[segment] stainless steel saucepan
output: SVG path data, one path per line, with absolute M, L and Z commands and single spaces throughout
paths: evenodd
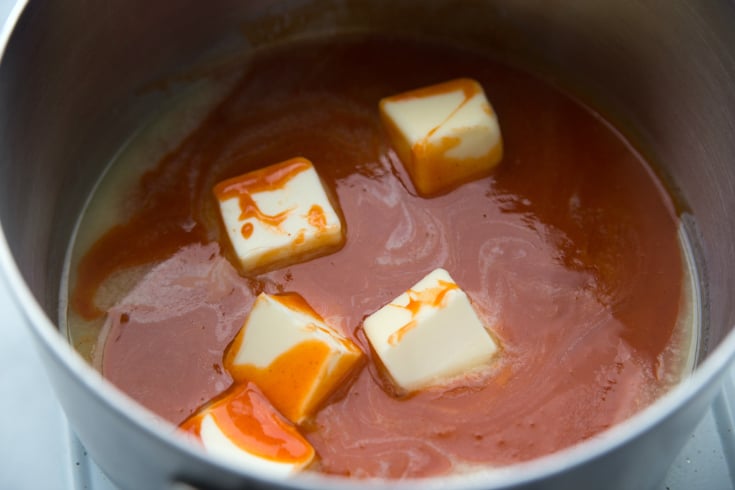
M 106 381 L 77 354 L 58 331 L 59 288 L 66 248 L 76 219 L 97 177 L 116 149 L 160 100 L 160 91 L 140 89 L 215 59 L 224 59 L 265 44 L 297 37 L 359 29 L 416 33 L 488 51 L 534 68 L 608 115 L 660 164 L 660 172 L 688 208 L 682 218 L 694 242 L 703 294 L 703 321 L 699 363 L 693 375 L 648 409 L 589 442 L 525 464 L 482 473 L 421 481 L 391 482 L 395 488 L 650 488 L 662 479 L 675 456 L 708 407 L 735 352 L 735 130 L 735 3 L 731 0 L 688 1 L 684 0 L 437 0 L 228 0 L 160 2 L 137 0 L 67 0 L 63 2 L 22 1 L 0 41 L 4 50 L 0 68 L 0 273 L 14 292 L 72 426 L 93 458 L 115 483 L 127 488 L 375 488 L 379 483 L 309 475 L 281 482 L 265 472 L 245 472 L 216 461 L 187 444 Z

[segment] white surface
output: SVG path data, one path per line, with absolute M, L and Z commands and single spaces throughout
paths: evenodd
M 37 489 L 70 488 L 71 468 L 69 464 L 68 427 L 44 372 L 28 331 L 23 323 L 20 313 L 9 297 L 4 280 L 0 279 L 0 396 L 3 401 L 0 410 L 0 489 Z

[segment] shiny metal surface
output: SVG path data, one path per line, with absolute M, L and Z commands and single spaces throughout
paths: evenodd
M 519 59 L 611 117 L 661 165 L 661 174 L 672 184 L 686 209 L 704 274 L 707 328 L 702 340 L 706 356 L 694 376 L 649 409 L 608 432 L 605 437 L 531 463 L 478 475 L 400 484 L 412 488 L 568 488 L 572 486 L 603 488 L 650 488 L 661 481 L 674 457 L 712 401 L 735 350 L 733 289 L 735 285 L 735 212 L 735 117 L 735 4 L 728 0 L 704 2 L 627 0 L 549 3 L 543 0 L 491 1 L 316 1 L 267 2 L 212 1 L 203 11 L 199 2 L 183 0 L 173 8 L 166 2 L 70 0 L 62 3 L 32 2 L 27 5 L 6 48 L 0 67 L 0 219 L 4 240 L 0 240 L 0 266 L 28 320 L 61 401 L 81 440 L 114 481 L 129 488 L 167 488 L 176 480 L 204 487 L 277 486 L 268 474 L 244 475 L 208 459 L 155 423 L 152 416 L 110 386 L 75 354 L 56 330 L 59 285 L 65 250 L 74 221 L 103 165 L 145 114 L 165 96 L 165 92 L 140 89 L 222 52 L 233 53 L 283 39 L 347 29 L 375 29 L 415 33 L 447 39 L 514 60 Z M 337 488 L 364 486 L 366 482 L 328 480 L 312 475 L 279 484 L 284 487 Z

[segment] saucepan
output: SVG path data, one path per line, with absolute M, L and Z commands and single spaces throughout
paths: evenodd
M 308 475 L 283 481 L 255 469 L 247 472 L 207 456 L 112 386 L 75 351 L 56 327 L 61 316 L 59 294 L 65 256 L 73 227 L 91 189 L 111 155 L 165 94 L 157 83 L 185 78 L 203 67 L 220 65 L 260 46 L 294 38 L 358 30 L 414 34 L 467 46 L 531 68 L 600 110 L 658 163 L 657 171 L 684 207 L 681 216 L 696 257 L 702 309 L 698 362 L 694 372 L 654 404 L 597 438 L 537 460 L 491 471 L 426 480 L 391 482 L 389 486 L 411 488 L 650 488 L 657 484 L 715 397 L 735 351 L 735 75 L 735 2 L 724 0 L 701 2 L 681 0 L 556 0 L 458 0 L 248 0 L 153 2 L 139 0 L 69 1 L 60 2 L 20 1 L 1 37 L 3 51 L 0 76 L 0 271 L 25 315 L 24 327 L 31 331 L 70 423 L 91 456 L 114 482 L 124 488 L 374 488 L 381 482 Z

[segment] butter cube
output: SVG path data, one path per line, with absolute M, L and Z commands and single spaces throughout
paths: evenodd
M 450 378 L 473 369 L 489 362 L 497 350 L 496 344 L 474 311 L 466 295 L 444 269 L 436 269 L 390 303 L 365 319 L 363 327 L 370 344 L 397 385 L 404 390 L 413 391 L 440 384 Z
M 343 242 L 342 223 L 333 207 L 311 162 L 303 158 L 296 158 L 220 182 L 214 188 L 214 193 L 218 201 L 223 222 L 234 250 L 244 270 L 249 271 L 268 268 L 276 265 L 306 260 L 328 252 L 338 247 Z
M 503 152 L 501 135 L 497 118 L 479 83 L 470 79 L 458 79 L 382 99 L 379 104 L 381 117 L 397 154 L 406 168 L 418 193 L 427 196 L 444 193 L 461 184 L 486 175 L 501 161 Z
M 248 383 L 240 385 L 236 385 L 223 395 L 206 406 L 198 413 L 186 420 L 181 426 L 183 430 L 198 436 L 206 451 L 245 469 L 265 469 L 279 475 L 288 475 L 304 468 L 314 459 L 315 450 L 293 425 L 279 414 L 255 385 Z
M 300 423 L 313 414 L 327 397 L 342 383 L 362 357 L 362 351 L 351 341 L 326 324 L 320 316 L 298 294 L 271 295 L 263 293 L 258 296 L 245 323 L 226 353 L 224 364 L 236 381 L 251 381 L 257 384 L 277 409 L 294 423 Z

